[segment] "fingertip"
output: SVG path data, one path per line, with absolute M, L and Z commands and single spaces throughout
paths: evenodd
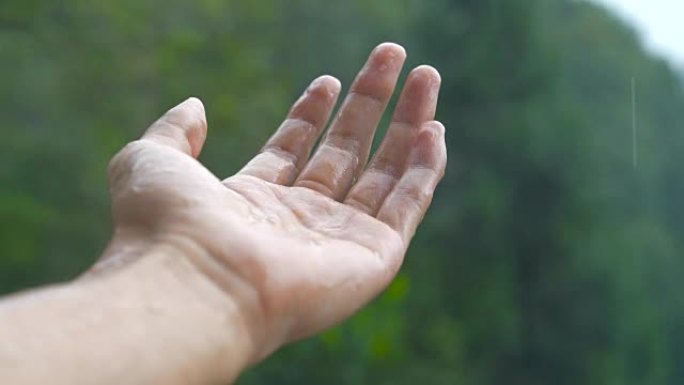
M 406 52 L 403 47 L 395 43 L 382 43 L 374 48 L 369 57 L 366 68 L 369 70 L 376 71 L 380 73 L 398 73 L 401 69 L 406 58 Z
M 206 116 L 203 102 L 198 98 L 193 96 L 188 98 L 167 112 L 166 116 L 170 119 L 178 120 L 179 118 L 187 124 L 192 124 L 193 121 L 199 121 L 202 130 L 206 130 Z
M 417 153 L 427 152 L 431 152 L 435 145 L 436 140 L 440 135 L 439 126 L 434 124 L 429 124 L 425 123 L 421 128 L 416 138 L 415 149 Z
M 172 109 L 171 111 L 176 110 L 180 110 L 181 113 L 186 116 L 187 119 L 194 120 L 199 120 L 204 129 L 206 129 L 206 118 L 204 105 L 202 101 L 197 97 L 191 96 Z
M 190 122 L 186 128 L 186 136 L 191 148 L 191 155 L 195 157 L 199 156 L 207 135 L 207 125 L 205 109 L 203 102 L 198 97 L 192 96 L 181 103 L 181 105 L 189 116 L 188 117 Z M 190 123 L 196 120 L 196 124 Z
M 423 77 L 427 79 L 430 84 L 441 84 L 441 76 L 438 70 L 432 66 L 425 64 L 424 65 L 420 65 L 416 67 L 411 71 L 410 76 L 415 77 Z
M 430 121 L 423 124 L 420 131 L 417 136 L 416 141 L 411 156 L 410 164 L 414 166 L 433 169 L 443 174 L 444 165 L 446 161 L 446 148 L 444 136 L 445 130 L 444 126 L 439 121 Z
M 384 105 L 391 96 L 394 90 L 398 78 L 405 61 L 406 55 L 404 48 L 397 44 L 393 43 L 382 43 L 372 51 L 365 64 L 356 77 L 350 88 L 350 93 L 356 93 L 368 96 L 379 101 Z
M 203 112 L 205 111 L 203 102 L 198 97 L 192 96 L 191 96 L 181 103 L 181 105 L 185 105 L 187 106 Z
M 203 103 L 197 97 L 190 97 L 169 110 L 159 119 L 148 128 L 143 137 L 175 148 L 194 157 L 198 156 L 206 139 L 207 125 Z
M 438 136 L 443 137 L 445 134 L 445 128 L 443 124 L 440 122 L 435 120 L 433 121 L 426 122 L 422 125 L 422 129 L 426 131 L 429 131 L 434 133 Z
M 334 97 L 340 93 L 341 89 L 341 82 L 336 78 L 332 76 L 328 75 L 322 75 L 315 79 L 311 84 L 309 88 L 309 92 L 321 92 L 325 96 L 330 97 Z
M 392 42 L 384 42 L 374 47 L 372 54 L 375 55 L 379 55 L 388 56 L 394 58 L 399 58 L 404 59 L 406 56 L 406 51 L 404 47 L 396 43 Z
M 429 136 L 429 143 L 426 143 L 418 147 L 424 147 L 418 150 L 419 154 L 419 162 L 428 165 L 440 175 L 440 179 L 444 176 L 447 160 L 447 152 L 445 134 L 445 127 L 440 121 L 432 121 L 424 123 L 422 127 L 422 132 L 427 132 Z

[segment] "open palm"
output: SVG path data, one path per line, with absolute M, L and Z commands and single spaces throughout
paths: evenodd
M 254 338 L 262 356 L 287 341 L 311 335 L 344 319 L 383 290 L 398 271 L 409 243 L 430 202 L 435 186 L 443 175 L 446 159 L 443 126 L 433 120 L 440 78 L 432 67 L 422 66 L 412 70 L 403 89 L 387 133 L 377 153 L 366 167 L 373 135 L 390 98 L 405 59 L 404 49 L 388 42 L 375 48 L 354 82 L 349 93 L 316 152 L 309 158 L 312 147 L 325 127 L 340 91 L 339 81 L 326 75 L 315 80 L 291 109 L 289 115 L 263 149 L 238 174 L 221 181 L 196 160 L 206 136 L 206 124 L 202 102 L 192 97 L 169 111 L 146 131 L 143 138 L 126 146 L 110 163 L 110 181 L 115 232 L 103 263 L 135 257 L 130 245 L 164 245 L 179 251 L 247 310 Z

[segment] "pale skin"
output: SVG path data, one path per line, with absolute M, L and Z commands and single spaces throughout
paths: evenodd
M 208 132 L 204 109 L 199 99 L 191 98 L 170 110 L 147 129 L 142 138 L 127 145 L 110 161 L 109 176 L 114 233 L 102 257 L 86 274 L 71 282 L 8 297 L 0 301 L 0 384 L 216 384 L 233 382 L 244 369 L 257 363 L 284 344 L 311 336 L 343 321 L 385 289 L 400 268 L 408 246 L 429 205 L 447 162 L 443 126 L 434 120 L 440 77 L 434 68 L 423 65 L 410 71 L 381 146 L 368 162 L 373 134 L 389 101 L 405 60 L 404 48 L 388 42 L 376 47 L 355 79 L 335 118 L 329 119 L 342 86 L 334 77 L 322 76 L 313 81 L 260 152 L 237 174 L 222 180 L 196 161 Z M 318 149 L 311 148 L 331 120 Z

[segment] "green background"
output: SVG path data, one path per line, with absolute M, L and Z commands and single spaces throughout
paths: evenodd
M 684 228 L 684 130 L 680 120 L 684 104 L 684 77 L 643 49 L 634 30 L 603 9 L 579 0 L 339 0 L 167 1 L 3 0 L 0 8 L 0 294 L 73 277 L 90 265 L 105 245 L 110 230 L 105 175 L 108 159 L 166 109 L 193 94 L 206 104 L 210 134 L 202 159 L 219 177 L 232 174 L 259 149 L 311 78 L 326 72 L 340 78 L 347 86 L 373 45 L 390 39 L 407 47 L 409 65 L 432 63 L 443 75 L 443 87 L 438 117 L 446 126 L 450 158 L 446 177 L 408 254 L 404 268 L 386 293 L 358 315 L 322 336 L 286 348 L 241 377 L 240 384 L 684 384 Z M 637 116 L 638 165 L 634 168 L 632 154 L 632 112 Z M 636 111 L 632 109 L 632 79 L 635 83 Z

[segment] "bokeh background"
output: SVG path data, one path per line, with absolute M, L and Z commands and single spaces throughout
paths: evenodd
M 105 175 L 108 158 L 168 108 L 192 94 L 205 101 L 210 131 L 202 159 L 219 177 L 232 174 L 259 149 L 311 78 L 326 72 L 348 84 L 374 44 L 391 39 L 407 47 L 409 65 L 431 63 L 444 75 L 438 118 L 445 123 L 450 154 L 448 171 L 397 279 L 379 299 L 349 321 L 319 337 L 286 348 L 241 377 L 239 384 L 684 384 L 684 147 L 684 84 L 682 74 L 644 50 L 635 31 L 606 10 L 586 2 L 570 0 L 329 0 L 178 1 L 2 0 L 0 10 L 0 294 L 73 277 L 90 265 L 105 245 L 110 230 Z M 633 165 L 632 114 L 637 116 L 638 165 Z M 635 85 L 636 109 L 632 108 L 632 79 Z

